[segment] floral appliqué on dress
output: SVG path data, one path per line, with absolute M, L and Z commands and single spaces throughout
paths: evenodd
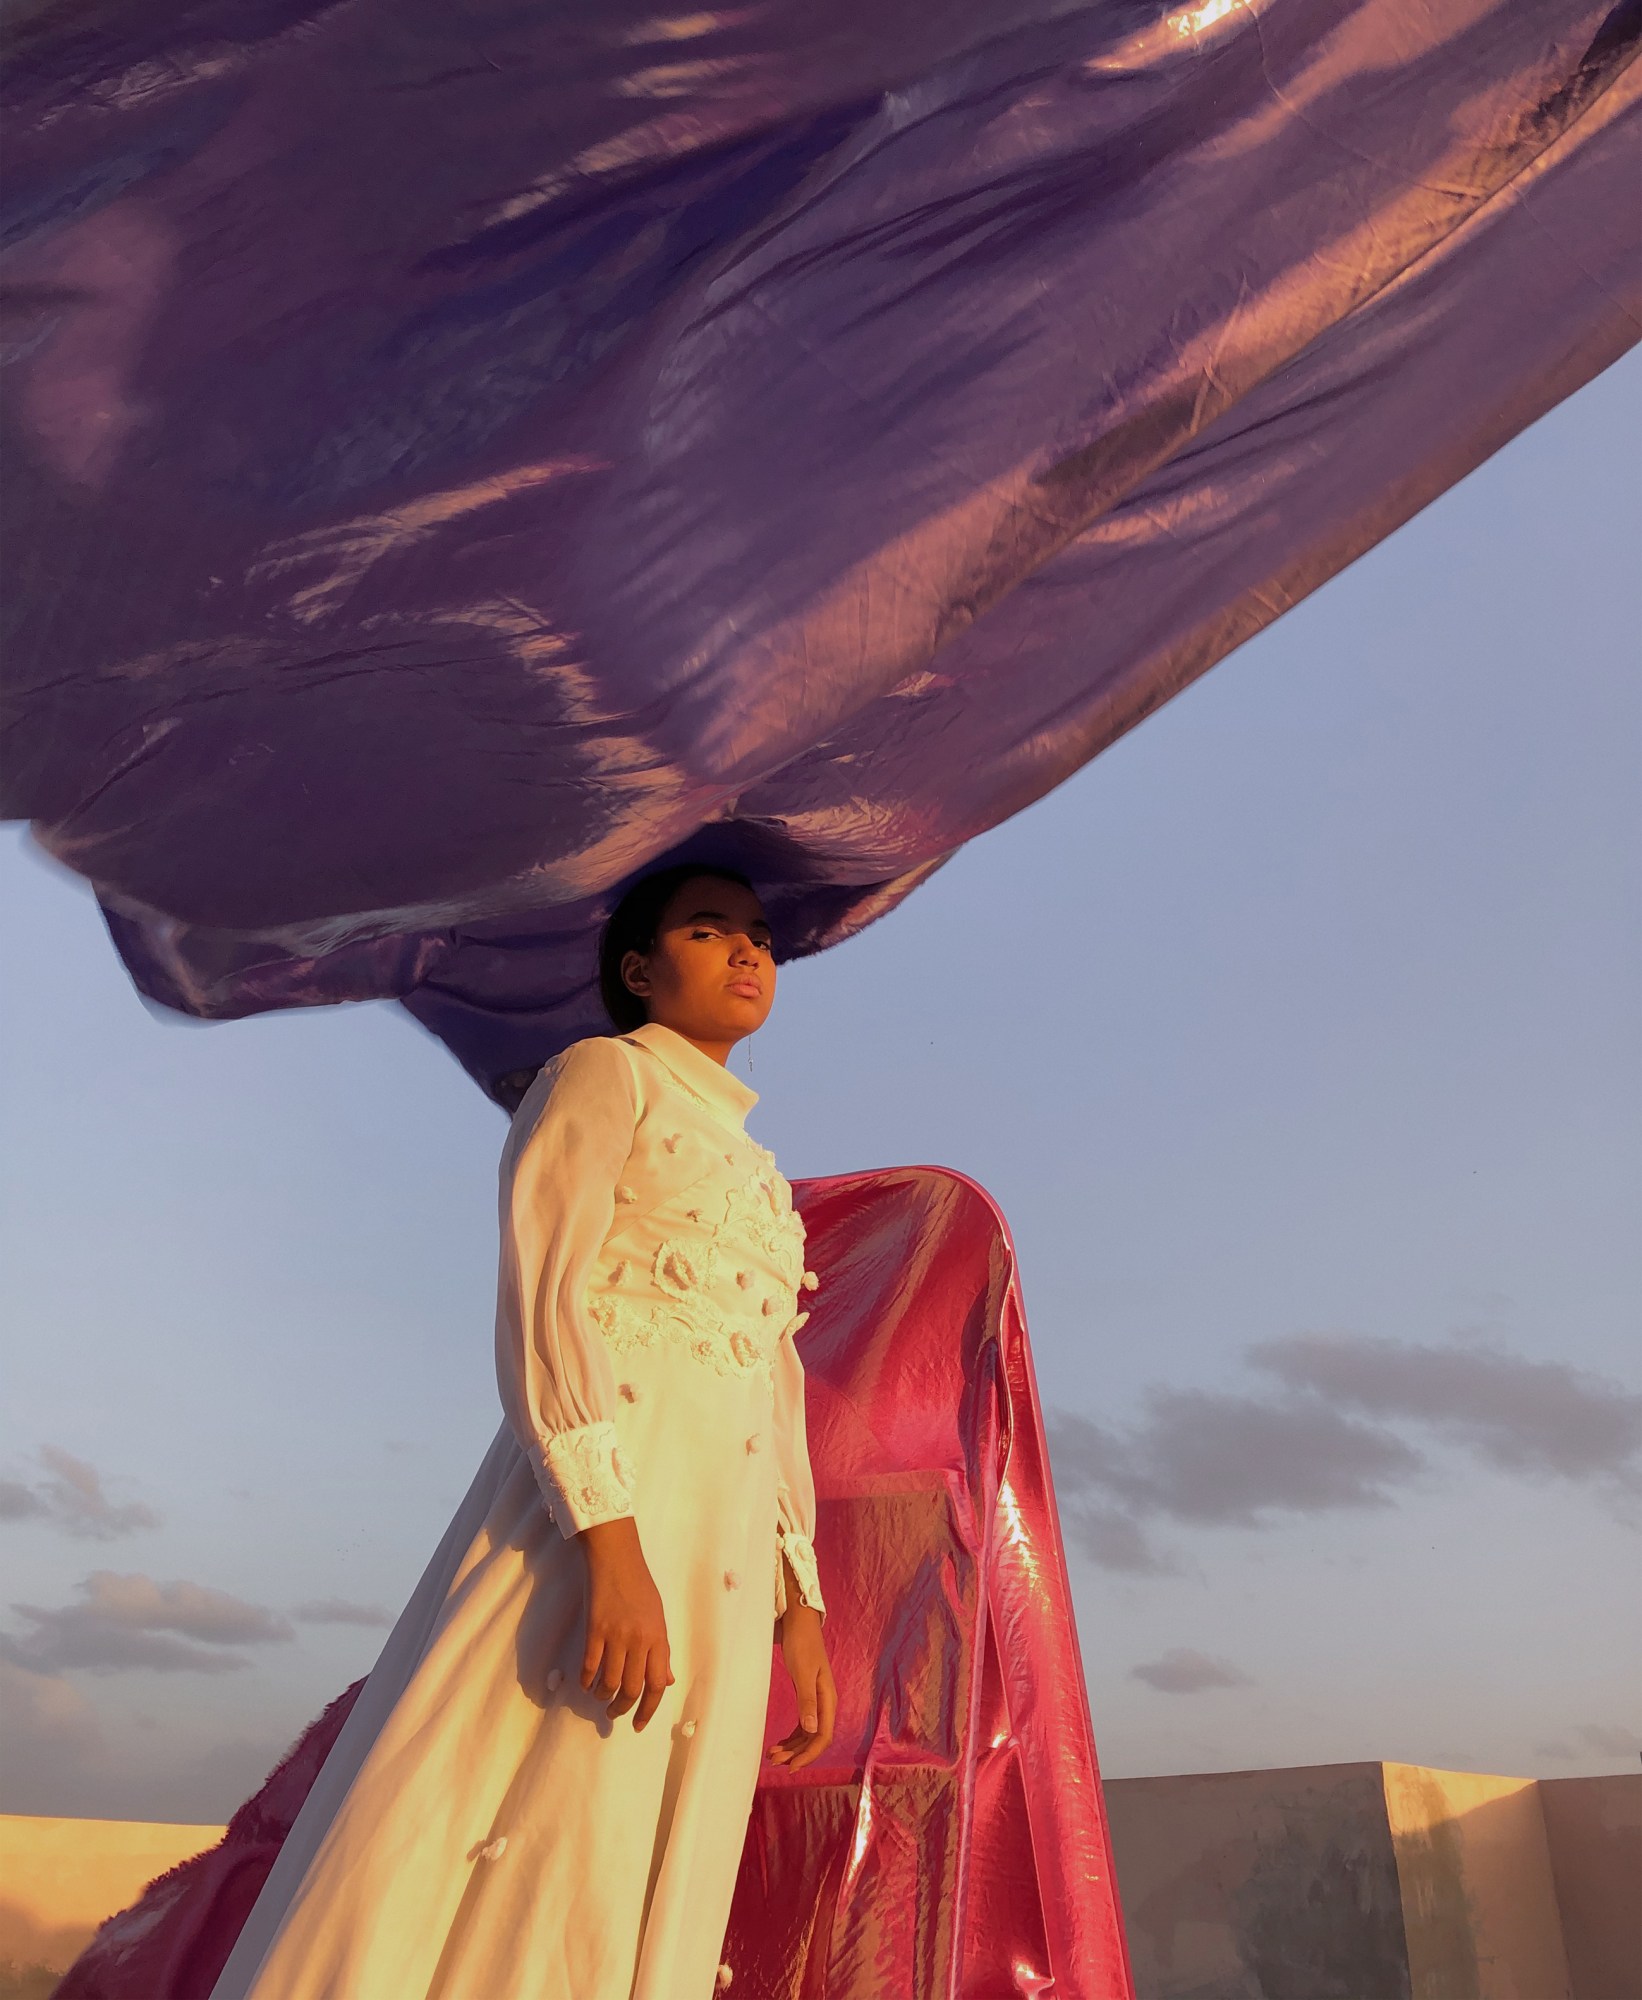
M 595 1289 L 588 1297 L 588 1312 L 614 1353 L 623 1355 L 667 1339 L 679 1343 L 699 1362 L 725 1376 L 769 1375 L 780 1337 L 793 1327 L 797 1294 L 803 1279 L 804 1231 L 788 1186 L 768 1151 L 743 1138 L 724 1163 L 736 1177 L 712 1169 L 644 1219 L 667 1230 L 653 1253 L 636 1264 L 631 1255 L 619 1257 L 608 1270 L 609 1289 Z M 640 1278 L 648 1266 L 649 1285 Z

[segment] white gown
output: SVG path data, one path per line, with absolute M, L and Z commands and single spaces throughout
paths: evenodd
M 654 1025 L 577 1044 L 545 1069 L 518 1110 L 502 1160 L 497 1359 L 506 1421 L 332 1750 L 212 1995 L 221 2000 L 708 2000 L 718 1984 L 724 1934 L 761 1753 L 784 1554 L 806 1602 L 819 1607 L 801 1366 L 795 1349 L 804 1233 L 774 1159 L 742 1129 L 756 1094 L 681 1037 Z M 642 1735 L 580 1690 L 585 1570 L 577 1530 L 631 1512 L 666 1611 L 675 1683 Z

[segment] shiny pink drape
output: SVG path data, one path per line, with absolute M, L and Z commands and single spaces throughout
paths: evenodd
M 738 2000 L 1132 2000 L 1088 1709 L 1014 1263 L 1005 1221 L 980 1188 L 947 1170 L 906 1167 L 801 1183 L 796 1191 L 823 1284 L 801 1342 L 809 1380 L 808 1415 L 820 1504 L 817 1542 L 829 1599 L 829 1645 L 840 1690 L 839 1728 L 827 1757 L 803 1773 L 767 1773 L 755 1802 L 725 1949 Z M 258 1888 L 352 1701 L 345 1696 L 321 1718 L 211 1852 L 173 1872 L 101 1932 L 60 1990 L 60 2000 L 205 2000 Z M 775 1675 L 769 1718 L 771 1739 L 793 1726 L 791 1690 Z
M 820 1501 L 817 1543 L 829 1597 L 829 1646 L 842 1696 L 838 1732 L 826 1759 L 797 1776 L 768 1776 L 756 1799 L 725 1953 L 738 1985 L 785 2000 L 946 2000 L 946 1996 L 1054 1995 L 1056 2000 L 1127 2000 L 1130 1994 L 1084 1685 L 1011 1246 L 1003 1219 L 979 1187 L 950 1172 L 907 1168 L 808 1182 L 797 1191 L 823 1286 L 803 1340 L 812 1456 Z M 793 1726 L 791 1691 L 778 1675 L 771 1700 L 771 1736 Z

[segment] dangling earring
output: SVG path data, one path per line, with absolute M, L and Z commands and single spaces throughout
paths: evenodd
M 754 1037 L 750 1034 L 747 1040 L 747 1060 L 749 1077 L 753 1070 L 753 1047 Z

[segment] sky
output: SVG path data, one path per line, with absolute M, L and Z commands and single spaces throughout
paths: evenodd
M 1642 1746 L 1642 1228 L 1642 703 L 1634 561 L 1642 355 L 1633 354 L 1037 806 L 966 849 L 884 924 L 783 974 L 775 1015 L 752 1047 L 753 1129 L 793 1178 L 875 1165 L 940 1162 L 982 1181 L 1011 1220 L 1053 1448 L 1096 1737 L 1109 1776 L 1380 1759 L 1545 1776 L 1633 1769 Z M 0 1293 L 6 1335 L 0 1425 L 0 1810 L 221 1821 L 323 1704 L 370 1665 L 499 1423 L 491 1352 L 500 1115 L 399 1009 L 372 1005 L 205 1027 L 147 1010 L 120 970 L 89 893 L 9 827 L 0 836 Z

